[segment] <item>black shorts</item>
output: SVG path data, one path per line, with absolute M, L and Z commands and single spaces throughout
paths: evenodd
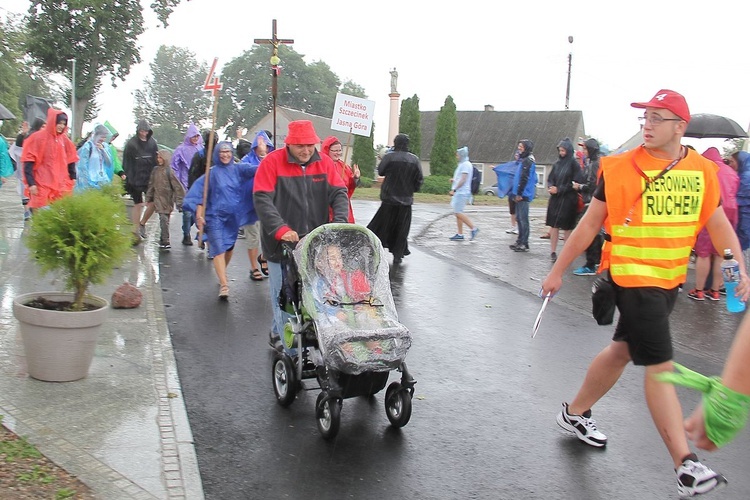
M 516 213 L 516 203 L 513 198 L 516 195 L 510 194 L 508 196 L 508 202 L 510 215 L 515 215 Z
M 625 341 L 628 345 L 630 355 L 634 364 L 644 366 L 654 365 L 669 361 L 673 358 L 673 348 L 669 325 L 669 317 L 674 307 L 678 293 L 678 288 L 667 290 L 655 287 L 625 288 L 621 287 L 615 283 L 616 303 L 620 316 L 613 338 L 616 341 Z
M 144 203 L 144 195 L 148 188 L 148 187 L 137 186 L 133 186 L 127 183 L 126 188 L 127 193 L 132 197 L 134 204 L 140 204 Z

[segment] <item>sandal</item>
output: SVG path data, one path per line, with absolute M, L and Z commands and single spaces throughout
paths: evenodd
M 267 261 L 262 255 L 258 255 L 257 261 L 260 266 L 260 271 L 264 276 L 268 276 L 269 274 L 268 270 Z
M 263 275 L 259 269 L 252 269 L 250 273 L 250 279 L 254 281 L 261 281 L 265 280 Z
M 229 289 L 228 285 L 221 285 L 220 287 L 219 298 L 223 300 L 227 300 L 229 295 Z

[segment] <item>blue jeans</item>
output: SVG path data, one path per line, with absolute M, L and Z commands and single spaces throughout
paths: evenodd
M 516 217 L 519 235 L 518 234 L 517 245 L 528 247 L 529 234 L 530 230 L 529 223 L 529 210 L 530 202 L 524 199 L 520 201 L 516 201 Z
M 193 223 L 193 214 L 187 211 L 183 211 L 182 216 L 182 231 L 184 236 L 190 236 L 190 229 Z

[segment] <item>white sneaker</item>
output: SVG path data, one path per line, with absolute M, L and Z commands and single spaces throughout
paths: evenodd
M 717 488 L 727 484 L 727 480 L 722 474 L 715 472 L 697 460 L 686 459 L 676 471 L 678 486 L 678 493 L 681 498 L 688 498 L 697 495 L 707 493 Z
M 513 226 L 509 228 L 504 231 L 508 234 L 518 234 L 518 231 L 516 226 Z
M 597 429 L 595 421 L 591 417 L 591 411 L 589 410 L 582 415 L 573 415 L 568 412 L 568 404 L 563 402 L 563 409 L 557 416 L 557 422 L 560 427 L 568 431 L 575 433 L 578 439 L 594 447 L 604 447 L 607 442 L 607 437 Z

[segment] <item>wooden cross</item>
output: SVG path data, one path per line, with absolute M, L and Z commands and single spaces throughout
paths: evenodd
M 254 43 L 259 44 L 270 44 L 272 47 L 272 55 L 270 61 L 272 65 L 272 90 L 273 112 L 273 139 L 274 149 L 276 146 L 276 139 L 277 135 L 276 128 L 277 83 L 277 80 L 279 72 L 279 64 L 280 60 L 278 56 L 278 48 L 280 44 L 294 44 L 294 39 L 279 39 L 277 36 L 277 23 L 276 19 L 272 19 L 272 38 L 268 39 L 254 39 Z

